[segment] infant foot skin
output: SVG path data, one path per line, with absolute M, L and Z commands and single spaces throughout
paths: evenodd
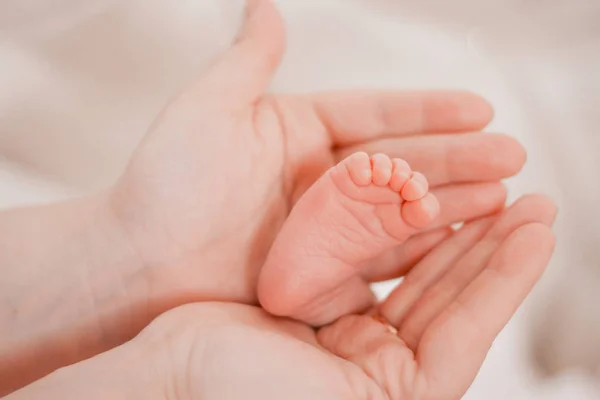
M 258 294 L 262 306 L 274 315 L 294 317 L 301 310 L 323 295 L 331 292 L 359 274 L 358 265 L 403 242 L 416 232 L 430 224 L 439 214 L 439 202 L 428 190 L 428 182 L 422 174 L 413 171 L 403 159 L 392 159 L 380 153 L 371 157 L 362 152 L 353 154 L 326 172 L 298 201 L 274 242 L 260 275 Z

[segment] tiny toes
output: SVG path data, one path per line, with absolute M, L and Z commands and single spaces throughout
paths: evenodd
M 427 193 L 429 189 L 429 185 L 427 180 L 423 174 L 417 172 L 413 172 L 412 176 L 408 182 L 404 186 L 401 191 L 401 196 L 407 201 L 413 201 L 418 200 L 424 197 Z
M 440 207 L 438 200 L 433 194 L 429 193 L 426 196 L 416 201 L 408 201 L 402 205 L 401 214 L 404 221 L 413 227 L 419 229 L 426 227 L 439 215 Z
M 389 183 L 391 189 L 396 192 L 400 192 L 406 183 L 411 177 L 412 171 L 408 163 L 403 160 L 395 157 L 392 161 L 392 176 Z
M 392 174 L 392 162 L 388 156 L 379 153 L 374 155 L 371 158 L 372 174 L 372 179 L 374 184 L 380 186 L 386 186 L 390 181 Z
M 358 152 L 351 155 L 345 160 L 342 162 L 345 164 L 351 178 L 354 183 L 360 186 L 366 186 L 372 183 L 372 173 L 371 162 L 369 157 L 366 153 L 362 152 Z

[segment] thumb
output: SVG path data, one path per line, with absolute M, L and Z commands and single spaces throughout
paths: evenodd
M 285 32 L 283 20 L 272 0 L 247 0 L 247 4 L 243 23 L 235 42 L 209 70 L 206 74 L 189 88 L 187 94 L 193 97 L 210 95 L 211 103 L 217 106 L 242 108 L 255 101 L 262 95 L 267 88 L 281 60 L 285 46 Z

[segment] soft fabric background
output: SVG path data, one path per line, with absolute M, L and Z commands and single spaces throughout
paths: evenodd
M 272 89 L 280 91 L 306 91 L 343 88 L 444 88 L 473 90 L 489 98 L 498 112 L 489 130 L 514 134 L 528 149 L 529 161 L 522 173 L 508 183 L 512 198 L 527 192 L 542 191 L 552 196 L 561 208 L 557 223 L 558 249 L 548 273 L 532 297 L 499 338 L 467 399 L 600 399 L 600 134 L 600 3 L 596 0 L 279 0 L 289 28 L 289 49 Z M 0 0 L 0 207 L 43 202 L 104 188 L 116 179 L 154 115 L 185 82 L 205 68 L 232 40 L 241 15 L 242 0 Z M 382 285 L 379 292 L 389 291 L 389 285 Z

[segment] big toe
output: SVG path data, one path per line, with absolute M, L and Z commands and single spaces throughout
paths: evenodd
M 427 193 L 429 189 L 429 185 L 427 180 L 423 174 L 417 172 L 413 172 L 412 176 L 408 182 L 404 186 L 401 191 L 402 197 L 407 201 L 413 201 L 418 200 L 424 197 Z
M 433 194 L 429 193 L 427 195 L 419 200 L 405 202 L 402 206 L 401 212 L 402 218 L 405 222 L 415 228 L 420 229 L 430 225 L 435 218 L 439 215 L 440 207 L 438 200 Z

